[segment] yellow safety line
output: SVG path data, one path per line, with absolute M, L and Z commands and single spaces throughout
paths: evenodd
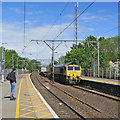
M 30 106 L 22 109 L 20 110 L 25 110 L 29 108 L 32 108 L 34 106 Z
M 31 105 L 21 104 L 19 105 L 24 106 L 29 106 Z
M 37 118 L 44 118 L 50 115 L 53 115 L 50 113 L 46 114 L 48 115 L 44 115 L 40 117 Z
M 35 106 L 29 106 L 21 109 L 21 110 L 25 110 L 29 108 L 35 107 L 36 108 L 40 108 L 38 107 L 44 108 L 42 107 L 41 106 L 42 105 L 44 104 L 39 104 L 40 106 L 37 105 Z M 24 106 L 24 105 L 23 104 L 23 106 Z
M 34 110 L 31 111 L 21 115 L 19 116 L 24 116 L 29 114 L 34 113 Z
M 34 112 L 34 110 L 21 115 L 19 116 L 25 116 L 32 113 L 40 112 L 41 113 L 40 111 L 48 109 L 46 108 L 42 108 L 44 109 L 36 110 Z
M 34 117 L 26 116 L 22 115 L 19 115 L 22 117 L 27 118 L 36 118 Z M 35 119 L 33 119 L 33 120 L 34 120 Z
M 100 82 L 109 83 L 113 83 L 119 85 L 119 83 L 114 82 L 110 81 L 106 81 L 93 79 L 81 78 L 86 80 L 90 80 L 95 81 L 93 80 Z
M 26 97 L 24 97 L 22 96 L 23 99 L 21 100 L 20 97 L 21 99 L 20 93 L 21 95 L 21 91 L 22 89 L 21 88 L 23 79 L 27 77 L 27 75 L 26 75 L 22 77 L 19 88 L 17 99 L 16 108 L 16 112 L 15 119 L 18 119 L 19 120 L 20 117 L 29 118 L 36 118 L 34 117 L 33 117 L 28 116 L 33 113 L 43 113 L 48 115 L 44 115 L 39 118 L 42 118 L 46 116 L 51 115 L 53 115 L 51 113 L 43 111 L 49 109 L 46 107 L 44 107 L 44 103 L 40 100 L 36 98 L 39 98 L 37 97 L 31 96 L 34 97 L 32 100 L 33 101 L 28 101 L 31 100 L 29 97 L 29 99 Z M 23 114 L 21 116 L 20 111 L 20 110 L 24 111 L 28 112 Z M 32 107 L 36 108 L 40 108 L 39 109 L 34 111 L 35 110 L 31 110 Z M 20 109 L 20 106 L 24 106 L 24 108 Z M 20 102 L 22 101 L 24 103 L 21 104 Z M 32 106 L 30 103 L 34 103 L 33 104 Z M 39 102 L 41 101 L 42 103 Z M 30 104 L 31 105 L 27 105 L 29 104 Z
M 20 93 L 22 83 L 24 76 L 23 76 L 20 83 L 19 90 L 17 98 L 16 111 L 16 113 L 15 118 L 19 118 L 19 105 Z

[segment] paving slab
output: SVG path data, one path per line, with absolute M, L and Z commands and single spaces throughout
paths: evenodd
M 16 106 L 16 101 L 18 100 L 12 101 L 10 101 L 10 96 L 11 86 L 9 81 L 4 81 L 6 82 L 2 83 L 2 100 L 1 98 L 2 102 L 2 118 L 15 118 Z M 19 90 L 19 86 L 21 79 L 23 75 L 18 75 L 17 78 L 17 83 L 16 84 L 14 96 L 17 98 L 18 90 Z
M 35 118 L 58 118 L 58 117 L 54 111 L 52 109 L 47 103 L 41 95 L 37 90 L 33 84 L 29 76 L 29 74 L 24 74 L 26 75 L 21 75 L 17 76 L 17 82 L 15 90 L 15 95 L 17 99 L 14 101 L 10 101 L 10 93 L 11 87 L 9 81 L 5 81 L 0 87 L 2 91 L 1 101 L 0 101 L 2 105 L 1 110 L 2 119 L 3 118 L 20 118 L 22 119 L 33 118 L 37 119 Z M 1 87 L 2 85 L 2 89 Z

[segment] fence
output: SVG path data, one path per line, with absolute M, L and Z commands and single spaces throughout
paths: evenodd
M 114 67 L 114 69 L 108 68 L 100 68 L 99 71 L 99 77 L 102 78 L 112 79 L 116 79 L 120 80 L 120 76 L 119 69 L 115 69 Z M 98 77 L 98 70 L 96 69 L 94 70 L 93 68 L 89 69 L 84 69 L 83 67 L 82 71 L 82 75 L 92 77 Z

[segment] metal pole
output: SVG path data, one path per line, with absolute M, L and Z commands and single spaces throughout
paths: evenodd
M 94 54 L 94 78 L 95 76 L 95 52 Z
M 12 66 L 14 69 L 14 57 L 13 59 L 14 55 L 13 53 L 12 56 Z
M 76 48 L 77 46 L 77 13 L 78 3 L 77 1 L 76 8 Z
M 17 58 L 17 76 L 18 74 L 18 56 Z
M 6 74 L 5 69 L 5 50 L 3 54 L 4 56 L 4 78 L 5 76 L 5 72 Z M 5 48 L 4 47 L 4 49 L 5 49 Z
M 99 72 L 99 38 L 97 41 L 98 46 L 97 44 L 98 48 L 97 50 L 98 52 L 98 77 L 100 77 Z
M 3 49 L 3 44 L 2 42 L 2 84 L 4 81 L 4 67 L 3 66 L 4 66 L 3 53 L 4 52 Z
M 52 42 L 52 81 L 54 84 L 54 42 Z

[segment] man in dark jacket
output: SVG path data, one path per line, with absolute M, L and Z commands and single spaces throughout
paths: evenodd
M 10 75 L 11 80 L 10 78 L 11 89 L 10 100 L 15 100 L 16 99 L 13 95 L 15 90 L 16 80 L 16 76 L 15 75 L 16 69 L 14 67 Z

